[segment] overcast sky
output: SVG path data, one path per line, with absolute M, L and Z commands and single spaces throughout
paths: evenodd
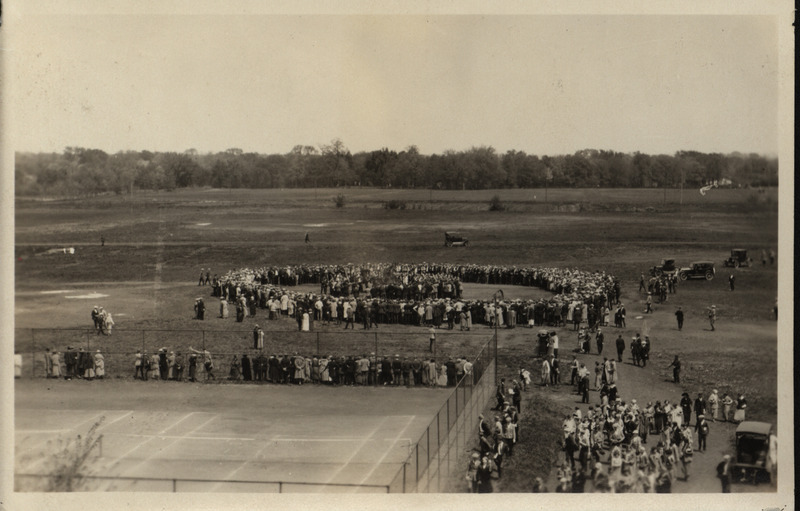
M 16 37 L 11 48 L 13 57 L 15 148 L 22 151 L 62 151 L 65 146 L 95 147 L 105 150 L 218 151 L 233 147 L 264 153 L 287 153 L 297 144 L 318 146 L 339 137 L 352 152 L 385 148 L 400 150 L 415 144 L 424 155 L 490 144 L 501 153 L 511 148 L 535 154 L 563 154 L 586 148 L 671 154 L 678 150 L 778 153 L 778 25 L 772 16 L 454 16 L 343 16 L 63 15 L 27 15 L 11 20 Z

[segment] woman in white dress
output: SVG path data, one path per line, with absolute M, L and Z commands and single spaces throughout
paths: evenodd
M 307 312 L 303 312 L 302 319 L 302 325 L 301 330 L 307 333 L 310 329 L 309 320 L 309 316 Z

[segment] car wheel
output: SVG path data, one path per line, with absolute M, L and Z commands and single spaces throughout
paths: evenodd
M 710 272 L 707 272 L 705 275 L 705 279 L 709 281 L 713 279 L 714 278 L 714 274 Z
M 734 268 L 738 268 L 740 267 L 740 263 L 737 259 L 737 261 L 734 261 Z
M 686 273 L 684 272 L 680 272 L 679 275 L 680 280 L 682 281 L 686 281 L 688 277 Z
M 464 244 L 465 247 L 468 246 L 469 242 L 467 241 L 465 241 Z

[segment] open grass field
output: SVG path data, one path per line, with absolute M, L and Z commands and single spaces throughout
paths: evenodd
M 628 341 L 636 331 L 650 334 L 652 363 L 643 369 L 623 363 L 620 388 L 625 398 L 678 400 L 682 391 L 746 393 L 750 405 L 748 418 L 776 423 L 777 412 L 777 328 L 771 312 L 777 293 L 777 265 L 761 265 L 760 250 L 778 249 L 776 191 L 712 190 L 704 197 L 692 191 L 664 190 L 548 190 L 548 203 L 544 205 L 544 190 L 478 191 L 336 190 L 201 190 L 49 201 L 18 201 L 16 207 L 16 348 L 23 352 L 50 341 L 60 350 L 59 338 L 31 339 L 29 328 L 89 328 L 91 306 L 102 305 L 114 314 L 117 331 L 99 341 L 105 351 L 126 351 L 123 347 L 185 347 L 197 340 L 201 329 L 220 330 L 218 353 L 236 353 L 247 348 L 255 318 L 238 325 L 233 319 L 217 320 L 213 307 L 202 326 L 192 319 L 194 298 L 210 291 L 195 284 L 201 267 L 220 274 L 235 268 L 274 265 L 380 262 L 432 262 L 574 268 L 605 271 L 619 277 L 629 319 L 627 329 L 606 329 L 607 351 L 618 333 Z M 25 434 L 32 416 L 72 425 L 104 413 L 109 423 L 130 410 L 147 418 L 136 441 L 172 435 L 172 423 L 182 439 L 170 439 L 166 451 L 146 459 L 168 465 L 172 454 L 196 444 L 184 436 L 234 436 L 235 424 L 247 424 L 239 435 L 268 443 L 274 432 L 256 431 L 263 418 L 250 413 L 237 422 L 239 392 L 255 392 L 243 385 L 176 385 L 177 410 L 160 418 L 152 414 L 170 409 L 149 399 L 151 389 L 131 380 L 132 362 L 127 373 L 110 374 L 112 382 L 48 382 L 42 379 L 19 381 L 16 390 L 18 457 L 35 437 Z M 568 389 L 533 389 L 527 392 L 523 405 L 521 437 L 536 430 L 539 441 L 522 445 L 523 455 L 509 461 L 498 491 L 528 491 L 533 475 L 546 477 L 553 465 L 562 413 L 579 405 Z M 265 394 L 318 401 L 320 391 L 341 418 L 349 414 L 347 392 L 362 391 L 365 402 L 378 399 L 352 437 L 368 435 L 386 417 L 397 416 L 388 439 L 410 436 L 418 415 L 425 425 L 444 399 L 439 392 L 420 389 L 288 389 L 264 387 Z M 642 315 L 644 296 L 637 292 L 639 275 L 665 257 L 675 257 L 680 265 L 704 259 L 717 262 L 716 279 L 682 282 L 666 304 L 655 304 L 653 314 Z M 532 330 L 521 328 L 499 332 L 499 375 L 512 379 L 523 365 L 536 374 Z M 378 351 L 421 356 L 427 352 L 425 329 L 399 326 L 379 329 Z M 343 335 L 339 327 L 318 325 L 324 352 L 361 353 L 375 351 L 373 336 Z M 442 334 L 437 356 L 472 356 L 492 333 L 488 328 L 476 328 L 470 335 Z M 316 349 L 316 336 L 299 340 L 289 320 L 268 326 L 273 350 Z M 731 248 L 747 248 L 756 265 L 736 270 L 721 267 Z M 104 385 L 128 405 L 90 405 L 80 399 L 82 390 L 102 400 Z M 666 367 L 676 353 L 684 360 L 683 385 L 670 384 Z M 443 231 L 456 230 L 470 238 L 469 247 L 444 248 Z M 159 328 L 183 332 L 145 338 L 124 336 L 126 331 Z M 569 362 L 576 335 L 561 328 L 563 366 Z M 675 487 L 675 492 L 717 491 L 700 478 Z M 467 286 L 468 298 L 489 299 L 498 286 Z M 714 449 L 730 451 L 730 425 L 721 425 Z M 247 440 L 234 439 L 230 445 L 231 467 L 244 461 L 238 451 Z M 713 303 L 718 309 L 717 331 L 710 332 L 704 310 Z M 393 459 L 399 441 L 387 440 L 376 459 Z M 527 298 L 539 290 L 503 288 L 506 298 Z M 505 212 L 488 212 L 488 200 L 495 194 L 508 206 Z M 673 313 L 678 305 L 686 311 L 686 325 L 678 332 Z M 123 454 L 134 447 L 128 431 L 114 452 Z M 59 391 L 70 397 L 63 406 L 53 406 L 48 396 Z M 387 200 L 407 201 L 405 210 L 382 209 Z M 50 248 L 75 247 L 75 254 L 43 254 Z M 344 208 L 336 208 L 332 199 L 340 192 L 348 198 Z M 387 390 L 397 410 L 383 410 Z M 337 452 L 339 443 L 324 444 L 325 455 Z M 736 275 L 736 291 L 728 290 L 727 276 Z M 598 356 L 594 354 L 579 357 L 592 367 Z M 195 431 L 185 423 L 211 422 Z M 197 414 L 180 423 L 182 414 Z M 302 242 L 307 231 L 312 243 Z M 219 392 L 219 399 L 203 399 Z M 124 418 L 107 427 L 119 427 Z

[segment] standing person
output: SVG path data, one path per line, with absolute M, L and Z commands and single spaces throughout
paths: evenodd
M 551 332 L 552 346 L 552 353 L 553 357 L 557 359 L 558 358 L 559 340 L 557 333 L 554 331 Z
M 104 247 L 105 243 L 105 239 L 104 235 L 101 235 L 100 239 L 101 243 L 101 247 Z
M 711 329 L 711 331 L 715 331 L 716 312 L 716 308 L 713 304 L 708 310 L 708 318 L 710 323 Z
M 638 292 L 646 291 L 647 287 L 645 283 L 645 278 L 643 274 L 644 273 L 640 274 L 640 279 Z
M 228 306 L 227 302 L 224 297 L 220 297 L 220 313 L 219 318 L 226 319 L 228 316 Z
M 196 381 L 197 353 L 190 353 L 188 361 L 188 370 L 189 368 L 188 378 L 191 383 Z
M 746 400 L 744 394 L 740 394 L 739 398 L 736 401 L 736 410 L 734 414 L 733 421 L 739 423 L 745 421 L 745 413 L 747 405 Z
M 211 354 L 208 350 L 195 350 L 190 345 L 189 350 L 198 355 L 202 355 L 203 359 L 203 363 L 206 373 L 206 382 L 210 379 L 216 379 L 213 373 L 213 360 Z M 191 372 L 191 365 L 190 367 L 190 374 Z
M 52 376 L 54 378 L 59 378 L 61 375 L 61 371 L 59 354 L 55 349 L 49 354 L 51 362 Z
M 722 487 L 722 493 L 730 493 L 731 477 L 730 455 L 727 454 L 723 456 L 723 460 L 717 465 L 717 477 L 720 479 Z
M 205 279 L 203 278 L 205 277 L 204 272 L 204 268 L 201 268 L 200 273 L 199 279 L 198 286 L 202 286 L 203 284 Z
M 549 360 L 545 358 L 542 363 L 541 370 L 541 385 L 545 387 L 549 385 L 550 381 L 550 365 Z
M 94 355 L 94 371 L 96 379 L 103 379 L 105 374 L 105 366 L 104 357 L 99 348 Z
M 684 312 L 683 312 L 681 307 L 678 307 L 676 312 L 675 313 L 676 318 L 679 330 L 682 330 L 682 328 L 684 320 Z
M 134 378 L 141 378 L 142 380 L 146 380 L 146 373 L 144 368 L 144 364 L 142 354 L 140 350 L 136 351 L 134 363 L 135 369 L 135 373 Z
M 645 311 L 643 311 L 647 314 L 652 313 L 652 293 L 648 292 L 645 303 Z
M 50 351 L 49 347 L 45 349 L 44 361 L 45 369 L 45 377 L 49 379 L 53 374 L 53 365 Z
M 711 421 L 716 422 L 719 416 L 719 403 L 720 401 L 717 389 L 714 388 L 707 401 L 709 407 L 710 413 L 710 417 Z
M 308 232 L 307 231 L 305 235 L 305 239 L 304 241 L 306 244 L 310 243 L 310 237 Z
M 698 421 L 695 428 L 696 432 L 698 435 L 698 451 L 701 452 L 707 450 L 707 438 L 710 429 L 708 423 L 706 422 L 704 414 L 700 414 L 698 417 Z
M 493 490 L 491 478 L 492 468 L 488 456 L 483 456 L 481 463 L 476 472 L 477 484 L 477 493 L 492 493 Z
M 622 362 L 623 358 L 623 354 L 625 349 L 625 342 L 621 334 L 620 334 L 616 340 L 616 346 L 618 357 L 618 362 Z
M 705 416 L 706 408 L 706 402 L 702 394 L 703 393 L 698 393 L 696 400 L 694 402 L 694 409 L 697 419 L 698 425 L 700 421 L 700 415 Z
M 429 330 L 429 352 L 433 353 L 434 348 L 436 339 L 436 329 L 432 326 Z
M 598 355 L 602 355 L 603 348 L 604 342 L 604 334 L 603 334 L 601 329 L 599 328 L 597 329 L 596 338 L 597 349 L 598 351 Z
M 158 354 L 158 364 L 160 376 L 159 376 L 161 380 L 169 380 L 169 364 L 167 358 L 167 349 L 162 347 Z
M 735 283 L 735 278 L 733 274 L 730 274 L 728 279 L 730 290 L 730 291 L 734 291 Z
M 469 461 L 467 469 L 466 478 L 468 486 L 470 493 L 477 493 L 478 491 L 477 471 L 481 464 L 480 458 L 480 454 L 476 452 L 473 452 Z
M 675 357 L 671 364 L 667 368 L 668 370 L 671 366 L 673 369 L 673 383 L 680 383 L 680 375 L 681 363 L 677 354 Z
M 733 408 L 734 402 L 729 394 L 725 393 L 723 396 L 722 401 L 723 406 L 722 417 L 723 421 L 727 422 L 732 420 L 732 416 L 731 411 Z
M 101 329 L 101 321 L 98 306 L 94 306 L 91 315 L 94 325 L 96 335 L 97 334 L 99 334 Z
M 255 324 L 253 330 L 253 349 L 258 349 L 258 345 L 259 333 L 260 328 L 258 324 Z

